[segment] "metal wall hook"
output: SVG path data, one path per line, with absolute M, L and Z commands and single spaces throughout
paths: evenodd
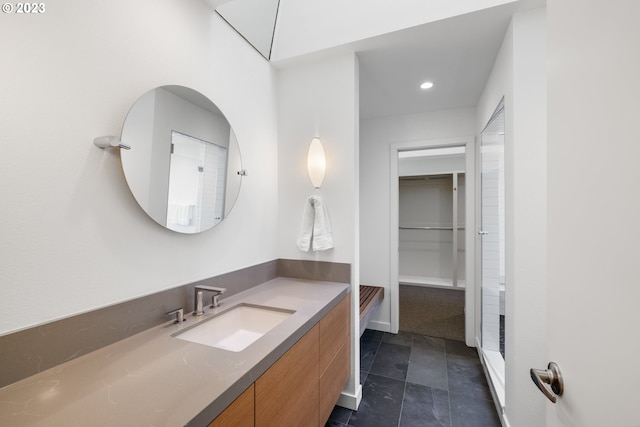
M 554 362 L 550 362 L 547 369 L 530 369 L 530 374 L 532 379 L 536 385 L 551 402 L 556 403 L 557 397 L 562 395 L 564 388 L 563 379 L 558 365 Z
M 97 147 L 102 149 L 116 147 L 127 150 L 131 149 L 131 147 L 125 144 L 121 143 L 120 139 L 116 136 L 110 135 L 108 136 L 98 137 L 94 139 L 94 143 Z

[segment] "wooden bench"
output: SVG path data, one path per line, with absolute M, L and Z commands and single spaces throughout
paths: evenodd
M 371 318 L 384 298 L 384 288 L 380 287 L 364 285 L 360 285 L 360 336 L 362 336 Z

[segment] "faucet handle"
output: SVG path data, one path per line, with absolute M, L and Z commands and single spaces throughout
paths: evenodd
M 210 307 L 212 308 L 216 308 L 219 307 L 220 303 L 219 299 L 219 295 L 223 293 L 222 292 L 219 294 L 214 294 L 212 298 L 212 303 Z
M 213 293 L 212 300 L 211 308 L 215 308 L 219 306 L 219 301 L 218 296 L 226 292 L 226 288 L 217 287 L 202 285 L 196 285 L 194 289 L 196 293 L 196 306 L 198 306 L 198 294 L 202 292 L 199 291 L 205 291 Z M 203 312 L 196 311 L 195 315 L 203 314 Z
M 213 292 L 219 294 L 225 293 L 227 289 L 225 288 L 217 287 L 202 285 L 198 285 L 194 288 L 197 290 L 201 290 Z
M 184 313 L 183 308 L 179 308 L 166 313 L 167 316 L 170 316 L 175 315 L 176 317 L 174 321 L 174 324 L 182 323 L 186 321 L 184 317 Z

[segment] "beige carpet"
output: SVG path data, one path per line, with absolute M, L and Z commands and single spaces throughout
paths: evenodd
M 464 341 L 464 304 L 465 292 L 460 290 L 446 289 L 404 285 L 400 285 L 400 331 L 416 333 L 436 337 Z

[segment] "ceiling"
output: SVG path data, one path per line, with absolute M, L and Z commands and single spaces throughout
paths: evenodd
M 355 52 L 359 58 L 360 80 L 360 117 L 364 119 L 386 116 L 405 115 L 476 106 L 484 88 L 514 13 L 521 11 L 545 6 L 547 0 L 511 0 L 506 4 L 358 41 L 308 54 L 294 59 L 279 61 L 275 66 L 285 66 L 298 60 L 307 61 L 328 56 L 336 52 Z M 213 7 L 225 6 L 231 0 L 204 0 Z M 420 84 L 426 81 L 434 82 L 433 88 L 426 90 L 420 89 Z M 398 12 L 402 11 L 398 4 Z
M 359 59 L 360 73 L 360 118 L 366 118 L 411 114 L 475 106 L 481 95 L 507 30 L 512 14 L 518 10 L 543 6 L 545 2 L 535 1 L 526 1 L 514 3 L 435 22 L 358 42 L 352 45 Z M 434 83 L 433 88 L 428 90 L 419 89 L 420 84 L 427 80 Z

